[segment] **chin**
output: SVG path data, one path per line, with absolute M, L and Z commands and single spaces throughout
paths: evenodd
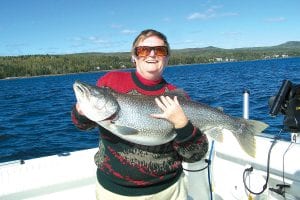
M 157 80 L 161 78 L 162 76 L 162 75 L 161 71 L 155 71 L 151 72 L 148 72 L 148 75 L 149 79 L 153 80 Z

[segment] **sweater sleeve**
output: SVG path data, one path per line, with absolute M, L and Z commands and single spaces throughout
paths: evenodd
M 208 141 L 207 136 L 203 133 L 189 121 L 187 125 L 184 127 L 179 129 L 175 129 L 177 135 L 173 143 L 173 145 L 176 150 L 185 162 L 195 162 L 201 160 L 206 154 L 208 150 Z

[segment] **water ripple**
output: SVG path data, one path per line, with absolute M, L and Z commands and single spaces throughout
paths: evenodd
M 78 79 L 95 85 L 98 78 L 105 73 L 99 73 L 91 73 L 17 79 L 5 80 L 0 80 L 0 110 L 2 111 L 0 117 L 0 162 L 9 161 L 19 159 L 26 159 L 95 147 L 98 145 L 98 134 L 97 130 L 93 130 L 85 132 L 77 130 L 72 123 L 70 117 L 71 108 L 75 101 L 72 85 Z M 278 134 L 282 128 L 283 117 L 279 116 L 275 118 L 269 116 L 268 98 L 276 94 L 284 79 L 288 79 L 295 83 L 300 83 L 300 58 L 293 58 L 291 59 L 283 59 L 241 62 L 206 64 L 169 67 L 165 69 L 165 79 L 170 82 L 185 90 L 193 100 L 208 104 L 214 107 L 222 107 L 226 113 L 239 117 L 242 116 L 242 105 L 243 99 L 242 94 L 245 89 L 250 90 L 250 118 L 260 120 L 271 125 L 265 132 L 271 134 Z

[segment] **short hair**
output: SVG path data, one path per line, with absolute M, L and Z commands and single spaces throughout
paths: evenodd
M 162 33 L 153 29 L 145 29 L 147 30 L 143 30 L 135 39 L 132 45 L 131 52 L 133 56 L 135 54 L 134 50 L 140 42 L 151 36 L 155 36 L 163 40 L 164 41 L 164 45 L 168 48 L 168 52 L 170 52 L 170 48 L 169 44 L 167 40 L 167 37 Z

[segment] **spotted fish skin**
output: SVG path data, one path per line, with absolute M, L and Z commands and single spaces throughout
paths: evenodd
M 171 141 L 176 137 L 176 133 L 172 124 L 164 119 L 151 118 L 151 114 L 162 112 L 155 102 L 155 96 L 124 94 L 118 93 L 108 88 L 102 88 L 85 83 L 80 81 L 76 81 L 73 86 L 76 97 L 82 111 L 90 120 L 94 121 L 114 134 L 128 141 L 139 144 L 151 146 L 163 144 Z M 255 155 L 255 135 L 260 133 L 269 126 L 263 122 L 252 120 L 247 120 L 242 118 L 238 118 L 228 115 L 216 108 L 211 107 L 205 104 L 186 99 L 180 92 L 174 92 L 164 94 L 170 96 L 178 96 L 179 102 L 188 118 L 194 126 L 198 127 L 201 131 L 215 139 L 219 140 L 223 134 L 233 134 L 245 152 L 254 157 Z

